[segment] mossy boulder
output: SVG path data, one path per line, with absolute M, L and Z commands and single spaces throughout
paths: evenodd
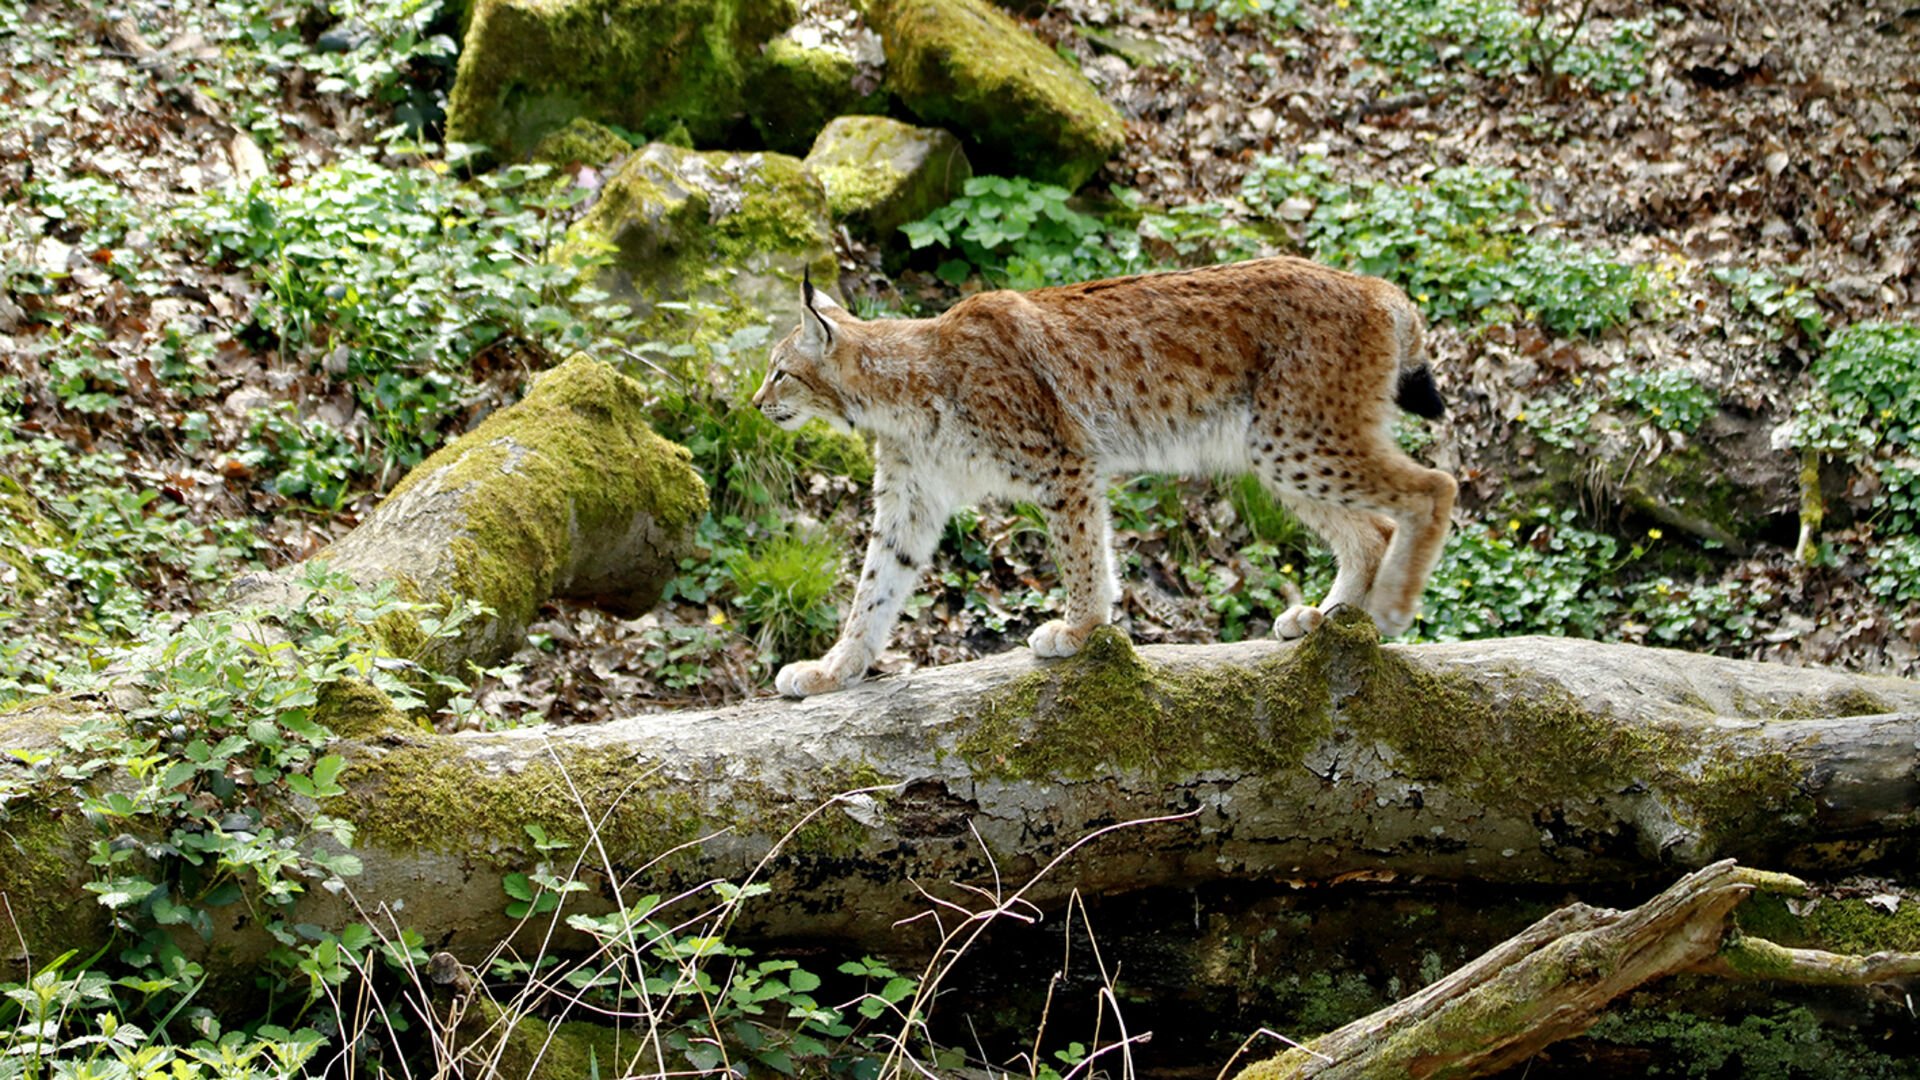
M 447 139 L 486 145 L 505 160 L 520 160 L 545 136 L 580 116 L 654 136 L 682 126 L 695 142 L 720 141 L 743 124 L 746 111 L 745 84 L 763 46 L 796 20 L 795 0 L 478 0 L 473 10 L 448 107 Z
M 871 0 L 866 14 L 885 40 L 889 89 L 922 121 L 949 129 L 966 142 L 975 165 L 988 173 L 1016 174 L 1077 189 L 1125 144 L 1123 120 L 1074 67 L 985 0 Z
M 559 258 L 598 244 L 611 248 L 611 261 L 598 272 L 595 283 L 627 303 L 646 321 L 642 331 L 655 340 L 686 341 L 695 330 L 727 332 L 771 320 L 782 325 L 798 320 L 802 272 L 810 268 L 815 284 L 826 286 L 838 278 L 825 190 L 799 159 L 772 153 L 697 152 L 656 142 L 635 153 L 605 184 L 594 208 L 571 229 Z M 667 302 L 692 305 L 692 311 L 660 306 Z
M 790 34 L 777 38 L 766 46 L 749 85 L 749 114 L 762 146 L 783 153 L 804 153 L 827 122 L 844 113 L 882 110 L 886 97 L 875 89 L 862 90 L 860 65 L 850 51 L 806 37 Z
M 830 122 L 815 141 L 805 163 L 824 186 L 833 218 L 862 233 L 883 240 L 891 239 L 900 226 L 923 217 L 958 196 L 973 170 L 957 138 L 942 129 L 917 127 L 879 116 L 842 116 Z
M 536 143 L 530 155 L 532 161 L 551 165 L 562 169 L 578 165 L 602 167 L 623 157 L 633 149 L 632 145 L 621 135 L 602 124 L 583 118 L 575 118 L 565 126 L 549 134 Z

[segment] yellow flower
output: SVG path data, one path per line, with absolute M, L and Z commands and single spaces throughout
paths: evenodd
M 1518 531 L 1521 526 L 1521 522 L 1517 519 L 1510 519 L 1509 526 L 1509 531 Z
M 1527 419 L 1527 414 L 1523 411 L 1515 414 L 1514 418 L 1515 422 L 1525 423 Z
M 1663 536 L 1663 531 L 1657 528 L 1650 528 L 1647 533 L 1648 537 L 1653 540 L 1660 540 Z
M 1284 564 L 1281 568 L 1281 573 L 1290 576 L 1294 573 L 1294 565 L 1290 564 Z

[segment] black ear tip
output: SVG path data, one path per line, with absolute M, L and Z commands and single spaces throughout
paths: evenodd
M 813 306 L 814 289 L 811 283 L 810 274 L 810 266 L 803 266 L 803 299 L 808 308 Z

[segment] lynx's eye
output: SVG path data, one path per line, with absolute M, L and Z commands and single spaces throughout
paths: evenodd
M 784 370 L 776 370 L 771 379 L 770 385 L 775 386 L 779 385 L 782 381 L 788 377 L 788 372 Z

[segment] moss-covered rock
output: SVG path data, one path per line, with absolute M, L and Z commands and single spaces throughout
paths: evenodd
M 541 139 L 531 151 L 531 160 L 561 168 L 577 165 L 601 167 L 625 156 L 634 148 L 624 137 L 602 124 L 583 118 L 575 118 L 566 125 Z
M 745 85 L 760 47 L 792 23 L 798 14 L 793 0 L 478 0 L 474 7 L 448 108 L 448 140 L 484 144 L 506 160 L 520 160 L 542 137 L 581 116 L 656 136 L 680 125 L 697 141 L 722 140 L 745 116 Z
M 590 244 L 611 247 L 611 262 L 599 271 L 596 282 L 648 320 L 643 332 L 657 340 L 687 340 L 693 328 L 684 312 L 659 307 L 664 302 L 694 302 L 712 317 L 700 329 L 723 332 L 771 320 L 784 324 L 798 319 L 801 275 L 809 267 L 817 285 L 837 279 L 825 190 L 798 158 L 766 153 L 697 152 L 655 143 L 634 154 L 604 186 L 598 203 L 571 231 L 559 254 L 562 259 Z
M 803 154 L 829 120 L 844 113 L 875 111 L 885 107 L 885 94 L 860 88 L 861 70 L 852 53 L 826 44 L 811 44 L 792 36 L 782 36 L 768 44 L 757 65 L 748 89 L 750 119 L 763 145 L 780 153 Z
M 889 88 L 923 121 L 949 129 L 970 145 L 975 165 L 988 172 L 1017 174 L 1077 189 L 1125 144 L 1122 118 L 1073 67 L 985 0 L 873 0 L 866 12 L 885 40 Z
M 881 241 L 891 239 L 900 226 L 925 216 L 959 195 L 972 170 L 958 139 L 943 129 L 916 127 L 880 116 L 840 116 L 819 133 L 805 164 L 824 185 L 833 219 Z

